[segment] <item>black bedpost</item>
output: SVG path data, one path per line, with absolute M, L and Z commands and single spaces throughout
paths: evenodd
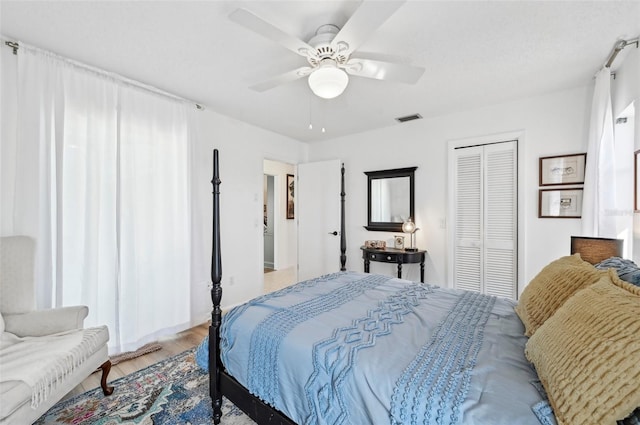
M 220 227 L 219 190 L 220 181 L 219 176 L 218 150 L 214 148 L 213 155 L 213 219 L 212 242 L 212 252 L 211 275 L 212 283 L 211 296 L 213 304 L 213 308 L 209 330 L 209 364 L 210 386 L 210 395 L 212 399 L 213 415 L 214 424 L 220 424 L 222 413 L 222 395 L 220 383 L 220 370 L 221 366 L 220 355 L 220 336 L 219 332 L 221 324 L 221 298 L 222 294 L 221 281 L 222 270 L 221 261 Z
M 341 250 L 340 260 L 341 266 L 340 271 L 346 271 L 346 242 L 345 219 L 345 195 L 346 197 L 345 188 L 345 172 L 344 163 L 342 163 L 341 170 L 341 194 L 340 192 L 341 200 L 341 229 L 340 252 Z

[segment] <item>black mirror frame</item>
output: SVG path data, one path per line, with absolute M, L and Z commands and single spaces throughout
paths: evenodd
M 418 167 L 407 167 L 409 168 L 404 168 L 376 171 L 364 172 L 368 177 L 368 196 L 367 215 L 368 225 L 364 226 L 367 230 L 376 231 L 402 232 L 402 223 L 390 222 L 371 222 L 371 194 L 372 180 L 384 178 L 409 177 L 410 181 L 409 211 L 410 217 L 415 221 L 414 195 L 415 171 Z

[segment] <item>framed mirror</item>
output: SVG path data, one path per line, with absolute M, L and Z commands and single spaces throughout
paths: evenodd
M 401 232 L 403 222 L 409 218 L 414 219 L 414 175 L 417 167 L 365 172 L 368 177 L 368 225 L 364 227 L 368 230 Z

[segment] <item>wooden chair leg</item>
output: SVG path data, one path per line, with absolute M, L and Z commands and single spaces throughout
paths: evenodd
M 101 386 L 103 391 L 104 396 L 108 396 L 112 394 L 114 390 L 114 386 L 108 386 L 107 383 L 107 377 L 110 371 L 112 365 L 110 360 L 105 361 L 99 368 L 102 369 Z

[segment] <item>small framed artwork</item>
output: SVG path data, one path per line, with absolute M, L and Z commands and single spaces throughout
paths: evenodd
M 581 218 L 583 191 L 582 187 L 572 189 L 539 189 L 539 199 L 538 218 Z
M 574 184 L 584 184 L 585 175 L 586 152 L 580 154 L 544 157 L 539 157 L 539 186 L 557 185 Z
M 634 208 L 636 212 L 640 212 L 640 150 L 634 151 Z
M 397 236 L 394 236 L 394 248 L 397 249 L 403 250 L 404 248 L 404 236 L 399 235 L 395 235 Z
M 286 189 L 287 193 L 286 200 L 286 219 L 294 219 L 295 215 L 295 200 L 294 196 L 295 192 L 295 177 L 291 174 L 286 174 Z

